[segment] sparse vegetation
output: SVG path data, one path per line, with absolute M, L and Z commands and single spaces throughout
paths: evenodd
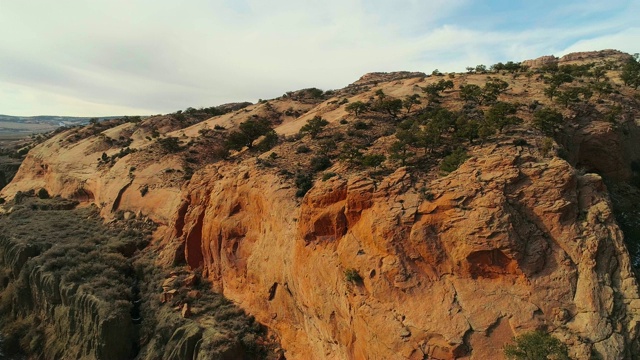
M 464 163 L 469 157 L 465 150 L 462 148 L 457 148 L 454 152 L 447 156 L 443 158 L 440 168 L 443 172 L 448 173 L 455 171 L 458 167 Z
M 214 348 L 201 350 L 213 355 L 231 346 L 242 348 L 244 352 L 258 358 L 266 358 L 272 350 L 264 328 L 235 305 L 218 294 L 210 293 L 211 285 L 202 280 L 196 281 L 198 298 L 187 298 L 187 288 L 181 287 L 170 305 L 163 306 L 157 301 L 164 281 L 164 270 L 154 263 L 155 254 L 144 250 L 156 225 L 144 218 L 124 220 L 124 214 L 115 214 L 118 221 L 109 225 L 104 225 L 95 207 L 73 208 L 77 203 L 58 198 L 44 200 L 27 193 L 20 204 L 14 204 L 12 213 L 0 217 L 3 233 L 0 237 L 0 252 L 15 251 L 23 253 L 25 261 L 18 264 L 4 262 L 4 257 L 0 256 L 4 270 L 9 270 L 14 276 L 4 277 L 3 289 L 0 296 L 0 331 L 4 336 L 3 351 L 7 355 L 31 354 L 44 357 L 45 344 L 49 355 L 56 357 L 67 356 L 70 348 L 79 347 L 78 341 L 86 341 L 82 336 L 90 336 L 93 328 L 74 323 L 68 326 L 77 326 L 72 339 L 62 338 L 54 331 L 53 318 L 40 317 L 43 312 L 41 298 L 55 298 L 59 293 L 39 294 L 52 290 L 46 287 L 50 285 L 64 293 L 67 308 L 79 314 L 87 313 L 87 323 L 94 321 L 123 321 L 119 328 L 122 336 L 129 335 L 132 321 L 140 324 L 139 332 L 119 344 L 121 349 L 110 349 L 112 354 L 122 350 L 149 347 L 150 353 L 163 353 L 173 334 L 182 326 L 198 324 L 192 320 L 183 318 L 172 307 L 186 303 L 202 309 L 192 316 L 207 316 L 215 320 L 215 330 L 225 334 L 226 338 L 211 344 Z M 54 321 L 74 321 L 74 317 L 67 319 L 63 315 Z M 53 311 L 59 304 L 52 301 L 47 309 Z M 112 344 L 114 339 L 101 339 L 107 344 Z M 75 297 L 84 297 L 76 302 Z M 85 304 L 88 308 L 77 308 Z M 66 326 L 62 323 L 55 326 Z
M 516 360 L 544 360 L 548 359 L 569 360 L 568 352 L 566 346 L 557 339 L 545 332 L 539 331 L 534 331 L 517 336 L 512 344 L 505 345 L 504 350 L 504 354 L 507 359 Z
M 314 140 L 320 132 L 321 132 L 323 128 L 329 124 L 329 122 L 319 116 L 315 116 L 315 117 L 307 121 L 307 122 L 300 130 L 300 134 L 309 134 Z
M 548 136 L 552 136 L 558 131 L 559 131 L 564 122 L 564 118 L 561 113 L 551 108 L 545 108 L 538 110 L 534 113 L 533 126 L 537 129 L 541 131 Z
M 357 270 L 353 268 L 349 268 L 344 271 L 345 280 L 348 282 L 356 284 L 361 283 L 363 280 L 362 276 L 361 276 Z
M 637 89 L 640 85 L 640 64 L 639 60 L 640 58 L 640 54 L 636 53 L 635 55 L 624 64 L 621 75 L 621 79 L 623 80 L 625 85 L 632 87 L 633 89 Z

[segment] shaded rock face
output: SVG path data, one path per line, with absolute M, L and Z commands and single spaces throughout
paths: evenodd
M 633 174 L 632 167 L 634 162 L 640 161 L 640 149 L 637 145 L 637 140 L 640 136 L 640 127 L 636 126 L 619 127 L 609 122 L 601 121 L 593 121 L 575 130 L 571 136 L 567 136 L 566 145 L 570 152 L 570 160 L 576 167 L 589 172 L 596 172 L 608 179 L 619 181 L 629 181 Z
M 183 210 L 177 213 L 172 237 L 184 242 L 184 257 L 193 268 L 202 266 L 216 287 L 278 333 L 288 358 L 360 358 L 421 359 L 427 356 L 445 359 L 468 357 L 474 359 L 502 358 L 502 346 L 516 334 L 545 327 L 569 345 L 572 356 L 587 359 L 593 352 L 607 359 L 630 358 L 639 351 L 640 303 L 638 287 L 601 178 L 594 174 L 578 175 L 565 160 L 541 159 L 526 149 L 499 146 L 484 150 L 451 175 L 430 182 L 431 201 L 415 192 L 410 175 L 402 168 L 379 183 L 357 176 L 347 179 L 336 178 L 317 183 L 298 205 L 290 188 L 276 176 L 250 166 L 214 167 L 194 176 L 183 201 Z M 363 280 L 354 282 L 345 279 L 345 270 L 355 270 Z
M 8 183 L 10 183 L 17 172 L 21 162 L 10 162 L 8 163 L 0 163 L 0 189 L 4 188 Z

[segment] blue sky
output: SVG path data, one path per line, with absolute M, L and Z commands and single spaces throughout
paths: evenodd
M 442 71 L 463 71 L 466 66 L 527 59 L 550 54 L 560 56 L 569 52 L 613 48 L 632 53 L 638 52 L 640 0 L 624 1 L 565 1 L 377 0 L 239 0 L 95 0 L 91 1 L 71 0 L 0 0 L 0 114 L 35 115 L 47 114 L 88 116 L 165 113 L 188 107 L 212 106 L 228 102 L 277 97 L 287 91 L 312 86 L 328 89 L 346 86 L 367 72 L 405 70 L 430 72 L 436 68 Z

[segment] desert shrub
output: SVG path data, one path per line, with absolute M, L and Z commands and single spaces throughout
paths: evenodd
M 515 139 L 513 142 L 514 146 L 527 146 L 528 144 L 528 143 L 525 139 L 519 138 L 520 139 Z
M 520 335 L 514 338 L 514 344 L 505 345 L 504 350 L 504 354 L 507 359 L 520 360 L 544 360 L 553 358 L 558 360 L 569 359 L 567 348 L 560 340 L 545 332 L 539 331 L 535 331 Z
M 14 197 L 14 201 L 16 204 L 20 204 L 27 196 L 26 194 L 21 191 L 17 191 Z
M 239 125 L 239 131 L 235 131 L 229 134 L 226 141 L 227 147 L 234 150 L 240 150 L 245 146 L 251 149 L 254 141 L 264 135 L 266 135 L 272 131 L 271 126 L 268 120 L 260 118 L 261 119 L 252 119 L 250 118 Z
M 420 190 L 420 194 L 421 194 L 423 199 L 428 201 L 432 201 L 435 199 L 435 195 L 431 192 L 425 187 L 422 187 Z
M 469 157 L 465 150 L 462 148 L 457 148 L 454 152 L 447 156 L 443 158 L 441 165 L 440 163 L 440 168 L 443 172 L 448 173 L 455 171 L 458 167 L 464 163 Z
M 297 189 L 296 196 L 298 197 L 302 197 L 310 190 L 313 185 L 313 179 L 312 175 L 308 174 L 299 173 L 298 175 L 297 173 L 295 180 L 295 184 L 298 190 Z
M 295 152 L 299 154 L 302 153 L 307 153 L 311 152 L 311 150 L 308 146 L 304 145 L 300 145 L 296 148 Z
M 353 128 L 356 130 L 364 130 L 369 129 L 370 126 L 371 125 L 363 121 L 357 121 L 353 123 Z
M 513 125 L 521 123 L 522 119 L 516 116 L 515 115 L 517 111 L 517 106 L 511 103 L 503 102 L 498 101 L 490 107 L 485 115 L 486 122 L 496 129 L 500 132 L 508 125 Z
M 38 192 L 37 194 L 38 198 L 43 199 L 48 199 L 50 196 L 47 190 L 43 188 L 41 188 Z
M 257 144 L 256 148 L 258 151 L 265 152 L 271 149 L 278 144 L 279 140 L 277 133 L 273 130 L 271 130 L 265 134 L 263 139 Z
M 333 172 L 328 172 L 322 175 L 322 181 L 326 181 L 332 178 L 333 177 L 337 176 L 337 174 Z
M 553 148 L 554 142 L 552 138 L 546 137 L 548 138 L 543 139 L 540 149 L 540 151 L 543 157 L 547 157 L 550 153 Z
M 315 116 L 315 117 L 307 121 L 307 123 L 300 129 L 299 134 L 309 134 L 312 138 L 316 138 L 318 134 L 322 131 L 324 127 L 330 123 L 328 121 L 319 116 Z
M 362 156 L 361 163 L 363 166 L 376 168 L 382 164 L 385 160 L 386 159 L 385 155 L 381 154 L 369 154 Z
M 345 280 L 348 282 L 355 283 L 360 283 L 364 280 L 363 279 L 357 270 L 353 268 L 349 268 L 344 271 Z
M 533 127 L 543 132 L 546 136 L 551 136 L 557 132 L 564 122 L 564 118 L 561 113 L 551 108 L 543 108 L 533 113 Z
M 311 158 L 310 163 L 311 169 L 315 172 L 322 171 L 330 167 L 332 163 L 329 157 L 325 155 L 321 155 Z
M 158 140 L 159 143 L 163 150 L 164 150 L 170 153 L 175 153 L 180 151 L 181 149 L 179 142 L 179 139 L 175 137 L 168 137 L 166 138 L 162 138 Z

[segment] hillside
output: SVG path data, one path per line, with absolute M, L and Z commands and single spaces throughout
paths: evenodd
M 41 133 L 54 130 L 59 127 L 64 126 L 72 126 L 88 124 L 90 120 L 94 118 L 86 117 L 54 116 L 31 116 L 27 117 L 21 116 L 0 115 L 0 134 L 8 133 L 12 134 L 17 133 L 24 133 L 28 135 L 34 133 Z M 118 116 L 112 116 L 108 117 L 98 117 L 94 119 L 100 120 L 100 121 L 118 118 Z
M 33 143 L 13 180 L 0 192 L 7 215 L 15 212 L 16 200 L 45 189 L 47 193 L 79 202 L 81 208 L 93 203 L 106 222 L 143 217 L 156 226 L 150 241 L 128 257 L 151 260 L 150 273 L 192 274 L 206 281 L 208 289 L 223 295 L 268 329 L 270 337 L 245 343 L 279 342 L 258 355 L 246 351 L 244 359 L 270 355 L 290 359 L 474 359 L 503 358 L 503 347 L 516 336 L 540 329 L 566 344 L 570 358 L 635 359 L 640 353 L 640 226 L 638 222 L 640 194 L 640 98 L 637 59 L 613 49 L 468 68 L 467 73 L 370 73 L 342 89 L 326 91 L 314 88 L 295 91 L 256 104 L 242 103 L 149 117 L 114 119 L 50 134 Z M 209 305 L 188 299 L 189 287 L 146 288 L 143 305 L 156 310 L 160 300 L 180 293 L 173 315 L 186 304 L 196 313 Z M 177 325 L 169 336 L 179 344 L 173 359 L 212 355 Z M 154 358 L 160 338 L 148 337 L 135 340 L 139 358 Z M 188 321 L 203 331 L 211 327 L 211 320 L 195 317 Z M 14 318 L 27 318 L 29 313 L 13 309 Z

